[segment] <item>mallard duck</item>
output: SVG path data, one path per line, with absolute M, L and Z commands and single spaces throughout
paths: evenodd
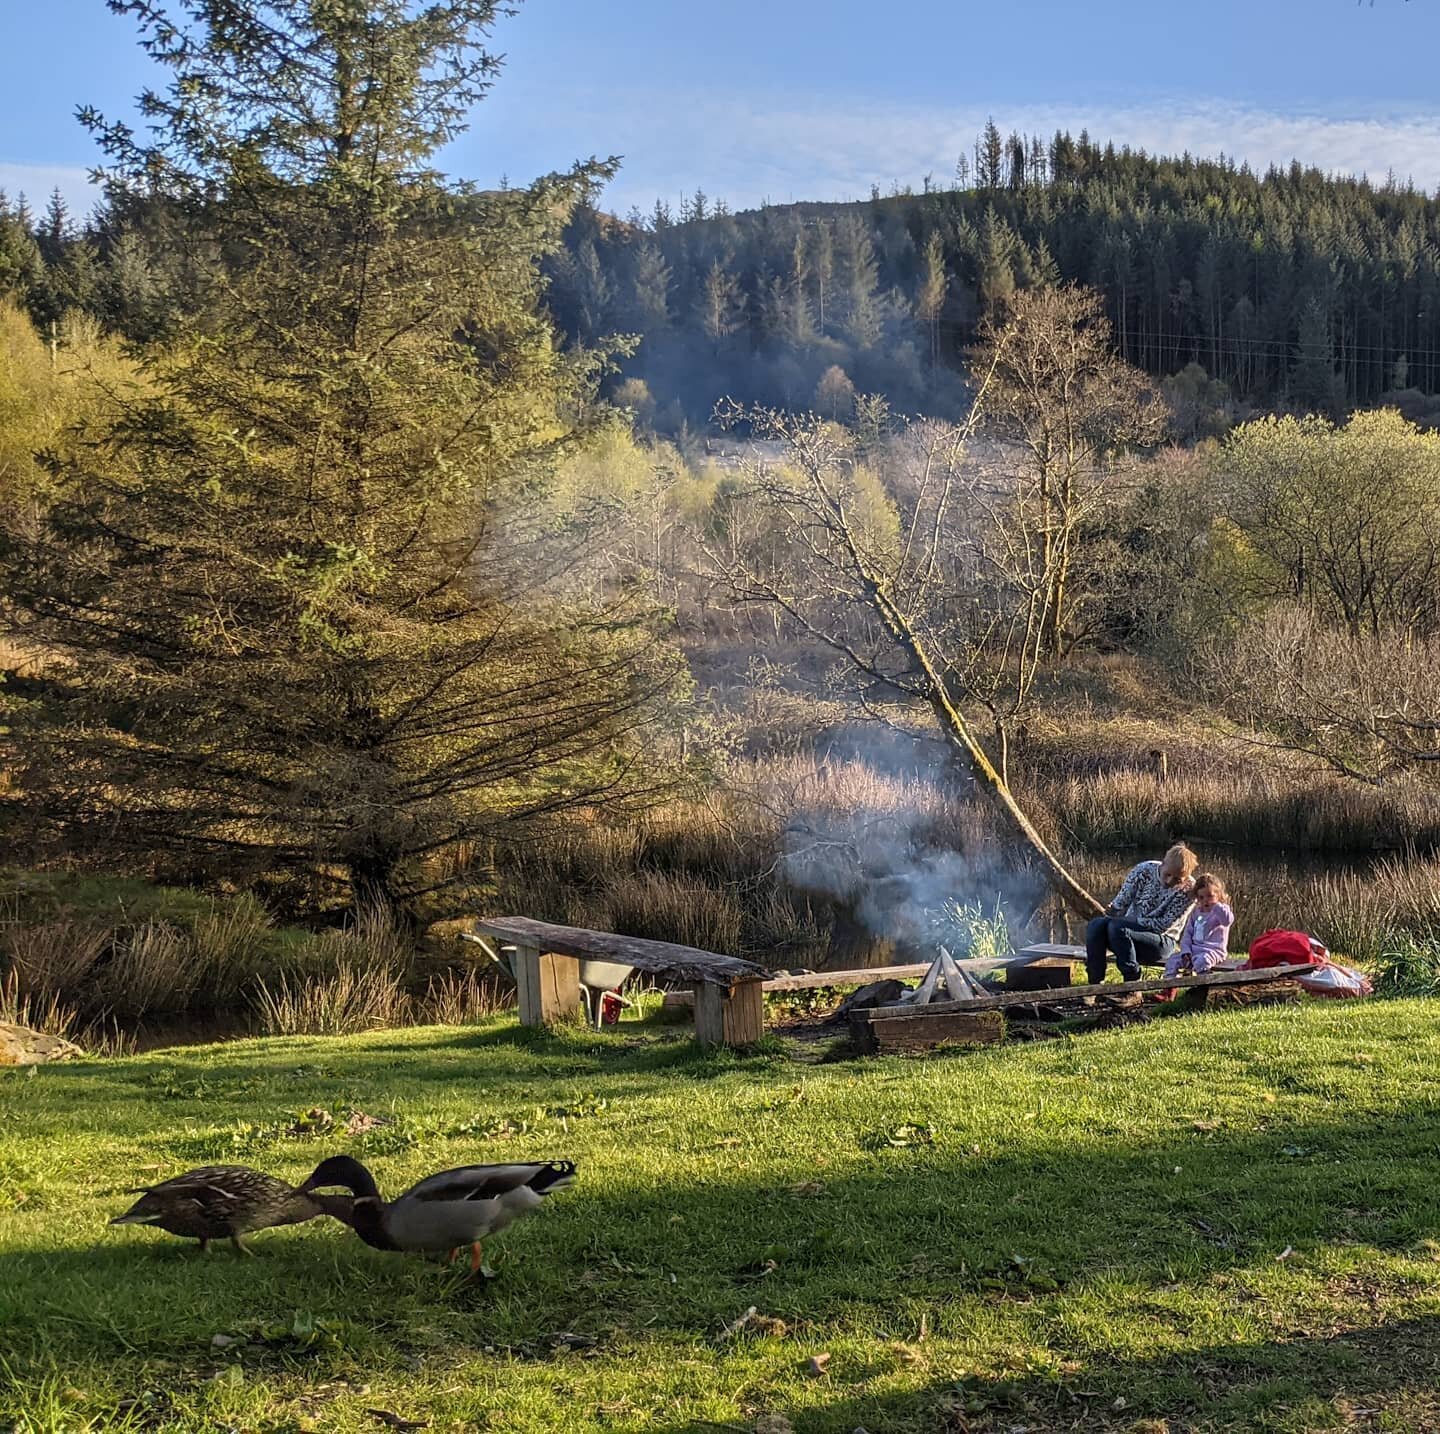
M 319 1204 L 297 1188 L 257 1170 L 241 1166 L 213 1166 L 199 1168 L 152 1186 L 126 1192 L 142 1196 L 128 1211 L 110 1221 L 110 1225 L 151 1224 L 174 1235 L 199 1239 L 202 1252 L 208 1250 L 210 1240 L 228 1238 L 239 1253 L 254 1254 L 243 1242 L 243 1236 L 257 1230 L 307 1221 L 324 1213 Z
M 312 1194 L 323 1210 L 350 1225 L 365 1243 L 382 1250 L 444 1255 L 451 1261 L 463 1246 L 470 1246 L 472 1273 L 481 1270 L 482 1240 L 537 1208 L 545 1197 L 571 1185 L 576 1177 L 573 1161 L 466 1166 L 427 1176 L 392 1202 L 384 1202 L 369 1170 L 349 1156 L 337 1156 L 324 1160 L 299 1188 L 307 1194 L 335 1185 L 349 1190 L 354 1199 L 323 1194 Z

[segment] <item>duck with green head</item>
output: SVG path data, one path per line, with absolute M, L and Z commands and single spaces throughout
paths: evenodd
M 324 1160 L 299 1188 L 323 1210 L 350 1225 L 364 1242 L 377 1249 L 443 1255 L 452 1260 L 461 1248 L 470 1246 L 472 1273 L 481 1270 L 482 1240 L 538 1208 L 548 1196 L 569 1187 L 575 1180 L 575 1164 L 568 1160 L 460 1167 L 426 1177 L 389 1203 L 383 1200 L 371 1172 L 350 1156 L 335 1156 Z M 351 1191 L 349 1197 L 321 1193 L 329 1186 Z

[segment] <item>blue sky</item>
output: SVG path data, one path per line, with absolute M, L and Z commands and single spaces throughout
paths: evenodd
M 864 197 L 872 186 L 949 179 L 957 155 L 991 113 L 1004 130 L 1071 128 L 1164 152 L 1228 153 L 1260 165 L 1293 157 L 1331 169 L 1399 174 L 1433 190 L 1440 178 L 1440 0 L 1209 0 L 1204 6 L 1162 0 L 729 0 L 527 0 L 517 17 L 502 22 L 494 41 L 508 63 L 494 94 L 477 109 L 472 129 L 444 158 L 449 171 L 488 186 L 505 174 L 515 183 L 592 153 L 624 155 L 624 170 L 605 201 L 620 211 L 699 187 L 739 208 L 769 200 Z M 102 0 L 0 0 L 0 187 L 40 198 L 56 183 L 82 207 L 94 148 L 72 116 L 81 102 L 121 116 L 150 75 L 129 21 L 110 15 Z

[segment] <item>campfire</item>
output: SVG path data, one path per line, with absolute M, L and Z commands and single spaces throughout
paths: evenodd
M 933 1001 L 955 1001 L 982 998 L 992 993 L 957 963 L 946 947 L 942 945 L 930 968 L 917 988 L 900 998 L 896 1005 L 916 1006 L 925 1005 Z

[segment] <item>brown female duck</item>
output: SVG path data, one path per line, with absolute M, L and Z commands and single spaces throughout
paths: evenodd
M 307 1221 L 323 1213 L 320 1205 L 300 1190 L 262 1172 L 244 1166 L 211 1166 L 199 1168 L 158 1184 L 126 1192 L 142 1196 L 128 1211 L 109 1222 L 113 1225 L 147 1224 L 178 1236 L 198 1239 L 203 1253 L 212 1239 L 229 1239 L 239 1253 L 253 1254 L 241 1237 L 261 1229 Z M 340 1201 L 333 1212 L 339 1215 Z

